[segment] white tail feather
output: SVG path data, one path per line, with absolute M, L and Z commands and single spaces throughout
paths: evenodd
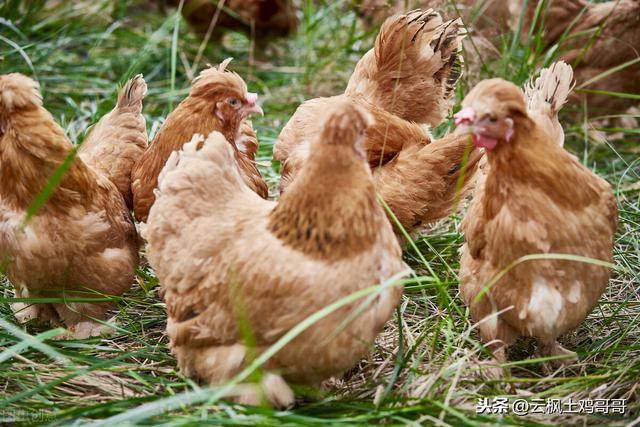
M 557 115 L 558 112 L 567 101 L 568 96 L 575 84 L 573 78 L 573 70 L 571 66 L 562 61 L 554 62 L 549 68 L 542 69 L 539 76 L 535 81 L 531 80 L 525 86 L 525 93 L 527 100 L 529 111 L 547 112 L 549 114 Z
M 167 160 L 165 164 L 158 177 L 158 187 L 154 191 L 156 198 L 160 195 L 159 189 L 166 175 L 177 167 L 181 159 L 185 153 L 192 153 L 196 151 L 198 145 L 204 141 L 204 136 L 200 134 L 194 134 L 192 138 L 189 142 L 184 144 L 181 150 L 177 151 L 173 151 Z
M 527 104 L 528 113 L 538 125 L 542 127 L 547 131 L 549 135 L 558 145 L 563 146 L 564 142 L 564 132 L 558 118 L 558 113 L 564 104 L 567 102 L 568 96 L 574 86 L 572 67 L 563 61 L 554 62 L 549 68 L 542 69 L 537 79 L 529 81 L 524 88 Z

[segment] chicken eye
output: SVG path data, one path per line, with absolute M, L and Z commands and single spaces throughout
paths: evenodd
M 228 102 L 228 104 L 235 108 L 237 108 L 240 106 L 240 102 L 238 99 L 234 98 L 230 98 L 227 102 Z

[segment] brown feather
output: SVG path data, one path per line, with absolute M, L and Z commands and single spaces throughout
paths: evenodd
M 258 35 L 286 35 L 295 31 L 298 24 L 295 5 L 292 0 L 226 0 L 223 9 L 219 15 L 214 30 L 221 29 L 230 29 L 243 31 L 249 34 L 254 28 Z M 184 18 L 199 31 L 206 32 L 211 24 L 212 20 L 218 11 L 217 6 L 218 0 L 214 2 L 203 0 L 185 0 L 181 11 Z M 181 2 L 177 0 L 167 0 L 167 2 L 176 6 Z M 222 31 L 215 31 L 216 35 L 220 35 Z
M 255 165 L 255 151 L 245 152 L 236 149 L 235 141 L 242 126 L 242 117 L 233 111 L 222 113 L 223 119 L 218 113 L 225 110 L 224 99 L 228 97 L 244 99 L 247 92 L 246 83 L 236 74 L 225 70 L 226 62 L 218 68 L 212 67 L 204 70 L 194 82 L 189 94 L 167 118 L 149 148 L 139 159 L 134 166 L 132 176 L 132 186 L 134 210 L 137 220 L 145 222 L 155 198 L 153 191 L 157 185 L 158 175 L 172 152 L 178 150 L 196 134 L 208 135 L 211 131 L 220 131 L 234 148 L 238 161 L 242 166 L 243 175 L 248 185 L 263 197 L 267 197 L 267 187 Z
M 454 86 L 460 76 L 460 57 L 461 41 L 465 33 L 460 20 L 444 22 L 440 15 L 429 9 L 424 11 L 416 10 L 403 15 L 397 15 L 387 19 L 380 30 L 373 49 L 366 53 L 358 63 L 349 81 L 345 94 L 352 97 L 361 97 L 369 103 L 385 110 L 405 120 L 437 126 L 450 110 Z
M 120 295 L 130 288 L 138 261 L 138 236 L 123 198 L 115 184 L 85 164 L 81 158 L 75 158 L 48 200 L 27 224 L 23 224 L 26 212 L 56 170 L 73 153 L 73 147 L 49 112 L 44 109 L 37 83 L 21 74 L 0 75 L 0 120 L 2 127 L 0 146 L 0 257 L 7 266 L 6 274 L 14 286 L 18 297 L 87 297 L 86 292 L 91 290 L 110 295 Z M 19 320 L 38 318 L 56 325 L 61 322 L 69 328 L 77 339 L 98 333 L 100 328 L 91 318 L 104 319 L 110 303 L 80 303 L 26 304 L 18 303 L 12 305 Z
M 172 349 L 184 374 L 211 384 L 224 383 L 247 365 L 251 354 L 259 354 L 310 315 L 349 294 L 387 280 L 404 269 L 400 248 L 382 209 L 375 201 L 372 178 L 361 146 L 362 134 L 368 120 L 363 112 L 348 103 L 336 104 L 324 128 L 314 141 L 313 153 L 296 181 L 278 203 L 261 199 L 248 188 L 233 160 L 234 150 L 220 133 L 212 133 L 202 145 L 202 139 L 195 138 L 169 159 L 160 179 L 157 201 L 151 209 L 147 226 L 148 255 L 163 288 L 169 317 L 167 327 Z M 395 286 L 384 291 L 352 321 L 342 324 L 362 301 L 351 303 L 320 320 L 279 351 L 263 368 L 294 382 L 314 383 L 353 367 L 367 351 L 401 297 L 401 287 Z M 294 398 L 286 385 L 279 391 L 268 389 L 267 397 L 273 405 L 286 406 Z M 249 327 L 256 347 L 247 347 L 241 327 Z
M 453 86 L 459 74 L 455 64 L 463 31 L 456 20 L 443 23 L 439 15 L 431 10 L 423 11 L 419 10 L 389 18 L 379 33 L 375 47 L 358 62 L 345 94 L 307 101 L 300 106 L 282 130 L 273 150 L 273 158 L 281 162 L 281 194 L 291 185 L 311 153 L 311 142 L 320 132 L 328 111 L 335 105 L 346 102 L 367 110 L 374 120 L 366 132 L 365 146 L 370 166 L 374 169 L 376 191 L 381 193 L 404 227 L 410 230 L 423 223 L 435 221 L 449 214 L 470 189 L 479 155 L 473 152 L 465 172 L 462 188 L 458 188 L 458 178 L 467 150 L 466 138 L 447 137 L 434 143 L 427 128 L 415 122 L 438 124 L 449 109 Z
M 115 108 L 97 123 L 85 139 L 79 151 L 79 157 L 88 165 L 114 183 L 124 198 L 129 208 L 133 209 L 133 198 L 131 190 L 131 177 L 133 166 L 137 160 L 148 147 L 148 139 L 146 131 L 146 124 L 142 111 L 142 100 L 146 93 L 147 87 L 142 75 L 138 75 L 127 83 L 121 91 Z
M 617 209 L 611 186 L 580 163 L 559 145 L 554 136 L 528 116 L 522 92 L 513 84 L 496 79 L 479 83 L 466 97 L 463 105 L 478 111 L 491 111 L 498 121 L 507 116 L 514 120 L 514 135 L 509 142 L 500 142 L 488 155 L 489 168 L 486 180 L 471 205 L 462 225 L 465 238 L 460 268 L 461 294 L 475 321 L 486 320 L 478 325 L 484 342 L 493 342 L 494 356 L 504 362 L 504 346 L 511 345 L 519 334 L 538 338 L 540 356 L 555 356 L 569 353 L 556 342 L 557 337 L 578 326 L 594 307 L 607 285 L 610 272 L 605 267 L 568 260 L 540 260 L 525 262 L 512 269 L 482 296 L 483 289 L 492 278 L 516 260 L 526 255 L 556 253 L 574 255 L 612 262 L 613 238 L 617 224 Z

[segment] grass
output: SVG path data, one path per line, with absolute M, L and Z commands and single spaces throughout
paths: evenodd
M 487 353 L 478 340 L 467 310 L 457 295 L 458 249 L 463 241 L 457 230 L 462 214 L 453 215 L 417 237 L 405 250 L 405 257 L 416 273 L 405 282 L 405 295 L 395 317 L 377 341 L 373 353 L 343 377 L 329 380 L 322 390 L 300 389 L 304 401 L 289 411 L 240 406 L 219 400 L 227 390 L 202 388 L 180 374 L 167 347 L 164 306 L 156 294 L 157 280 L 149 268 L 140 268 L 135 286 L 122 297 L 108 297 L 117 303 L 113 314 L 120 330 L 110 338 L 79 341 L 57 341 L 49 339 L 60 332 L 29 324 L 26 330 L 16 325 L 9 303 L 14 301 L 11 287 L 4 278 L 0 287 L 0 422 L 18 418 L 25 425 L 125 424 L 162 425 L 341 425 L 395 424 L 486 425 L 629 424 L 640 415 L 640 193 L 639 128 L 625 130 L 615 126 L 595 128 L 580 117 L 585 106 L 567 106 L 564 120 L 568 149 L 613 185 L 619 201 L 620 225 L 615 248 L 615 267 L 609 287 L 598 306 L 579 329 L 562 338 L 564 345 L 579 352 L 580 362 L 548 377 L 542 373 L 539 359 L 532 359 L 532 340 L 523 340 L 511 350 L 512 381 L 529 399 L 544 398 L 579 399 L 625 398 L 628 406 L 626 415 L 568 414 L 558 417 L 535 414 L 525 416 L 476 414 L 475 406 L 478 398 L 505 395 L 502 383 L 484 380 L 478 369 L 487 362 Z M 311 97 L 341 92 L 356 61 L 372 44 L 375 32 L 361 29 L 350 1 L 323 2 L 303 1 L 300 29 L 296 35 L 256 49 L 254 61 L 250 57 L 251 39 L 232 32 L 205 47 L 201 63 L 194 64 L 202 40 L 171 9 L 164 13 L 148 2 L 134 0 L 58 2 L 5 0 L 0 6 L 0 72 L 22 72 L 40 80 L 46 105 L 76 144 L 82 142 L 87 128 L 113 107 L 117 86 L 142 71 L 150 88 L 143 107 L 151 138 L 171 110 L 186 94 L 194 71 L 232 55 L 231 68 L 247 78 L 250 90 L 261 93 L 266 117 L 253 121 L 259 132 L 261 169 L 275 197 L 278 180 L 278 165 L 267 165 L 275 138 L 299 103 Z M 539 49 L 539 34 L 529 34 L 530 44 L 523 43 L 511 33 L 502 36 L 501 58 L 487 59 L 479 71 L 467 74 L 457 90 L 458 101 L 479 78 L 501 76 L 520 84 L 553 59 Z M 450 121 L 435 130 L 439 135 L 451 127 Z M 611 94 L 633 98 L 638 94 Z

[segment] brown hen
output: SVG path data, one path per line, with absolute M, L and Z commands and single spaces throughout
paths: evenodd
M 158 175 L 172 152 L 177 150 L 195 134 L 208 134 L 213 131 L 220 131 L 233 147 L 237 159 L 240 164 L 243 176 L 248 185 L 263 198 L 268 197 L 268 189 L 255 164 L 255 156 L 257 145 L 257 140 L 249 122 L 244 123 L 250 114 L 257 113 L 262 114 L 262 110 L 257 104 L 257 95 L 249 92 L 243 79 L 235 73 L 225 70 L 231 59 L 227 59 L 218 68 L 213 67 L 203 70 L 193 83 L 190 93 L 167 118 L 149 148 L 139 159 L 134 166 L 132 176 L 132 186 L 134 211 L 137 220 L 145 222 L 155 197 L 153 192 L 157 185 Z
M 233 148 L 220 133 L 213 132 L 202 145 L 202 138 L 196 137 L 170 158 L 161 175 L 157 201 L 151 209 L 147 225 L 148 255 L 164 290 L 169 318 L 167 328 L 172 350 L 183 373 L 207 383 L 221 384 L 238 374 L 244 367 L 307 317 L 350 294 L 389 280 L 405 270 L 400 248 L 382 208 L 377 204 L 371 173 L 364 159 L 363 136 L 368 120 L 365 113 L 346 101 L 334 104 L 321 133 L 314 139 L 313 150 L 299 177 L 277 203 L 263 200 L 247 187 L 235 162 Z M 289 406 L 294 396 L 283 380 L 313 384 L 352 368 L 369 350 L 375 338 L 391 315 L 402 294 L 400 285 L 377 289 L 380 293 L 363 307 L 363 300 L 348 303 L 311 326 L 275 354 L 263 367 L 267 373 L 262 383 L 267 401 L 276 406 Z M 256 391 L 240 395 L 241 402 L 259 404 L 260 398 Z M 246 344 L 249 334 L 255 346 Z
M 363 0 L 359 3 L 358 12 L 366 28 L 370 28 L 381 24 L 388 16 L 417 8 L 431 8 L 440 10 L 443 15 L 449 19 L 462 18 L 472 32 L 479 29 L 486 37 L 493 37 L 509 29 L 513 21 L 518 19 L 521 5 L 518 1 L 492 0 L 458 0 L 454 2 L 447 0 Z M 528 3 L 536 5 L 535 0 Z M 470 53 L 467 48 L 466 54 Z
M 294 2 L 289 0 L 185 0 L 182 9 L 182 15 L 194 28 L 203 33 L 212 30 L 215 37 L 221 34 L 220 29 L 228 29 L 245 32 L 250 35 L 254 30 L 257 36 L 284 36 L 295 31 L 298 24 Z M 167 3 L 176 6 L 180 5 L 180 0 L 162 0 Z M 218 9 L 219 4 L 223 7 Z
M 559 363 L 570 363 L 575 354 L 563 348 L 557 341 L 559 336 L 577 327 L 595 306 L 608 284 L 609 269 L 601 264 L 554 258 L 552 254 L 589 258 L 608 263 L 612 262 L 613 237 L 617 224 L 616 200 L 608 183 L 596 175 L 563 149 L 551 126 L 540 118 L 564 102 L 571 77 L 562 63 L 546 71 L 534 86 L 548 104 L 535 118 L 528 110 L 523 92 L 513 84 L 499 79 L 482 81 L 468 94 L 463 103 L 464 108 L 457 116 L 461 132 L 472 134 L 474 143 L 488 150 L 488 174 L 482 189 L 472 202 L 461 227 L 465 237 L 460 268 L 461 294 L 479 328 L 481 339 L 488 344 L 498 362 L 505 362 L 505 349 L 519 336 L 531 336 L 538 339 L 538 355 L 563 357 Z M 513 263 L 525 256 L 537 254 L 547 258 Z M 498 276 L 506 267 L 512 267 L 503 277 Z M 528 89 L 529 98 L 535 91 Z M 530 99 L 529 107 L 537 104 Z
M 553 0 L 547 2 L 543 10 L 541 22 L 545 29 L 544 40 L 548 49 L 558 42 L 560 53 L 559 57 L 573 66 L 577 85 L 597 93 L 574 93 L 571 99 L 580 106 L 585 97 L 589 116 L 599 116 L 609 114 L 621 114 L 628 108 L 638 104 L 637 99 L 623 96 L 615 96 L 596 92 L 601 91 L 628 94 L 640 93 L 640 7 L 640 0 L 613 0 L 602 3 L 594 3 L 582 0 Z M 527 9 L 527 24 L 530 25 L 536 10 L 530 5 Z
M 322 131 L 320 125 L 326 118 L 326 113 L 335 103 L 346 102 L 367 109 L 374 119 L 367 131 L 365 143 L 368 159 L 376 181 L 376 189 L 385 199 L 404 227 L 410 230 L 426 222 L 431 222 L 448 215 L 468 187 L 460 188 L 459 184 L 469 182 L 480 154 L 474 152 L 469 159 L 467 137 L 450 136 L 434 141 L 425 125 L 437 125 L 448 112 L 456 80 L 460 75 L 459 52 L 462 33 L 460 21 L 443 22 L 440 16 L 431 10 L 390 17 L 384 24 L 376 40 L 375 47 L 360 60 L 350 80 L 345 94 L 327 98 L 319 98 L 308 101 L 301 105 L 282 131 L 274 147 L 274 159 L 281 161 L 281 191 L 285 191 L 301 169 L 311 151 L 311 140 Z M 462 172 L 465 179 L 459 180 Z
M 72 156 L 74 148 L 48 111 L 43 108 L 39 85 L 34 81 L 20 74 L 0 75 L 0 257 L 7 276 L 14 286 L 17 298 L 64 298 L 65 302 L 32 304 L 18 303 L 11 305 L 19 322 L 37 317 L 54 325 L 65 324 L 74 338 L 83 338 L 101 333 L 104 328 L 96 321 L 104 319 L 110 303 L 72 302 L 73 298 L 100 298 L 103 294 L 120 295 L 131 287 L 138 260 L 138 236 L 125 202 L 117 187 L 98 165 L 95 169 L 80 158 L 75 158 L 57 186 L 37 212 L 33 212 L 37 197 L 64 162 Z M 144 81 L 134 80 L 126 86 L 116 108 L 140 103 L 139 91 L 129 92 L 130 87 L 144 85 Z M 132 142 L 125 136 L 122 141 L 111 138 L 95 142 L 94 150 L 101 151 L 100 144 L 106 144 L 116 152 L 128 150 L 113 147 L 119 144 L 126 146 Z M 137 115 L 132 114 L 130 126 L 135 127 L 139 124 Z

